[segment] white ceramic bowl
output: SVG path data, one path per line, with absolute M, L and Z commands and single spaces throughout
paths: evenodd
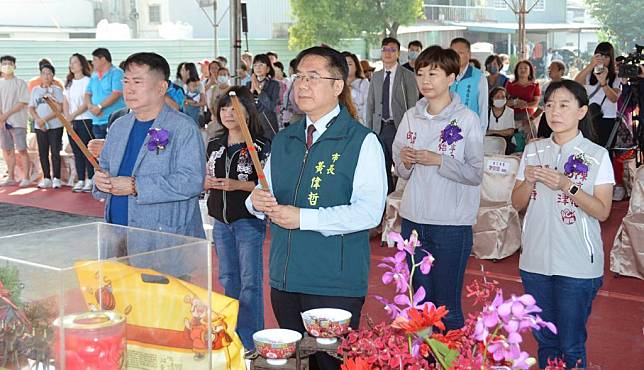
M 348 332 L 349 327 L 352 314 L 348 311 L 340 309 L 328 308 L 321 308 L 309 310 L 301 314 L 306 329 L 309 334 L 315 337 L 318 343 L 328 345 L 336 342 L 338 336 L 341 336 Z
M 302 339 L 302 334 L 293 330 L 283 329 L 264 329 L 253 334 L 253 340 L 255 344 L 256 350 L 261 356 L 265 358 L 270 365 L 280 366 L 285 365 L 290 357 L 295 353 L 297 342 Z

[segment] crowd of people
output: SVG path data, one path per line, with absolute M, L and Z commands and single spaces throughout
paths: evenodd
M 105 220 L 112 223 L 200 237 L 205 237 L 197 200 L 206 191 L 208 212 L 214 218 L 213 239 L 219 263 L 218 278 L 226 294 L 241 301 L 237 330 L 246 349 L 254 348 L 252 334 L 264 327 L 262 255 L 267 223 L 270 227 L 269 283 L 272 307 L 280 327 L 304 331 L 299 312 L 321 307 L 343 308 L 353 313 L 351 326 L 357 327 L 367 291 L 370 255 L 368 231 L 380 224 L 387 195 L 394 191 L 398 177 L 406 180 L 400 211 L 404 239 L 416 231 L 420 242 L 417 259 L 430 252 L 437 260 L 430 274 L 414 279 L 414 288 L 424 287 L 430 301 L 447 306 L 446 329 L 457 329 L 465 324 L 460 302 L 465 269 L 472 247 L 483 173 L 485 136 L 498 136 L 507 141 L 506 154 L 520 153 L 521 162 L 512 197 L 513 206 L 526 211 L 520 267 L 524 287 L 544 310 L 541 317 L 558 325 L 557 334 L 546 329 L 535 332 L 542 369 L 548 359 L 563 358 L 569 366 L 586 364 L 586 323 L 603 276 L 603 250 L 599 223 L 609 216 L 616 177 L 612 168 L 609 135 L 616 122 L 622 81 L 616 75 L 615 51 L 609 43 L 599 43 L 590 63 L 573 80 L 565 79 L 566 64 L 554 59 L 548 67 L 549 82 L 539 85 L 531 61 L 519 60 L 510 75 L 508 59 L 491 54 L 480 67 L 472 58 L 469 40 L 455 37 L 447 48 L 435 45 L 425 48 L 418 40 L 408 43 L 407 63 L 401 64 L 401 42 L 388 36 L 381 43 L 382 69 L 377 70 L 351 52 L 340 52 L 325 46 L 305 49 L 285 67 L 275 52 L 241 55 L 242 64 L 232 77 L 225 58 L 179 63 L 173 82 L 167 61 L 156 53 L 135 53 L 115 67 L 108 49 L 95 49 L 91 63 L 81 54 L 71 55 L 66 81 L 55 79 L 56 68 L 45 58 L 40 63 L 40 76 L 28 83 L 15 76 L 16 58 L 1 56 L 0 101 L 0 142 L 9 171 L 1 186 L 31 186 L 26 140 L 28 117 L 33 118 L 43 175 L 38 188 L 60 188 L 62 124 L 44 99 L 51 98 L 85 144 L 98 156 L 101 170 L 96 172 L 72 140 L 78 181 L 71 191 L 92 191 L 95 197 L 106 200 Z M 338 363 L 327 355 L 317 354 L 311 368 L 338 368 Z M 260 176 L 251 159 L 252 152 L 258 152 L 269 188 L 257 185 Z M 255 147 L 247 147 L 235 113 L 244 116 Z M 234 112 L 230 91 L 238 97 L 242 112 Z M 16 165 L 22 166 L 26 178 L 16 179 Z M 599 116 L 589 117 L 593 103 L 599 106 Z

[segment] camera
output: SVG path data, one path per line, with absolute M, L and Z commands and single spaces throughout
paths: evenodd
M 636 44 L 635 51 L 631 52 L 625 57 L 620 57 L 615 60 L 622 61 L 619 67 L 618 77 L 625 78 L 635 80 L 639 78 L 640 72 L 640 65 L 642 61 L 642 53 L 644 46 Z

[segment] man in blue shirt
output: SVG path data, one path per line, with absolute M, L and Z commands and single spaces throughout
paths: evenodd
M 123 71 L 112 65 L 112 58 L 108 49 L 102 48 L 98 48 L 92 52 L 94 71 L 87 87 L 85 96 L 88 108 L 93 117 L 93 133 L 95 138 L 102 139 L 106 137 L 108 119 L 111 113 L 125 107 L 125 103 L 122 96 L 123 86 Z
M 99 163 L 102 171 L 96 173 L 94 195 L 97 199 L 106 199 L 105 219 L 110 223 L 205 238 L 198 199 L 203 187 L 205 172 L 205 150 L 199 129 L 191 121 L 189 117 L 170 108 L 164 103 L 170 71 L 167 61 L 156 53 L 135 53 L 125 60 L 124 97 L 131 112 L 116 120 L 111 127 L 100 155 Z

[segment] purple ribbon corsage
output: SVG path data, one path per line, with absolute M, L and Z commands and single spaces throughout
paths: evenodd
M 152 128 L 148 130 L 148 134 L 150 138 L 147 145 L 149 151 L 156 151 L 157 155 L 158 155 L 160 151 L 165 149 L 169 141 L 169 133 L 166 129 L 160 128 L 162 129 L 156 128 Z
M 456 142 L 463 139 L 463 136 L 461 135 L 462 129 L 456 125 L 456 120 L 452 120 L 443 130 L 441 136 L 441 140 L 449 145 L 451 145 Z
M 567 161 L 564 165 L 564 171 L 565 175 L 569 176 L 575 174 L 583 176 L 587 175 L 589 169 L 587 162 L 582 153 L 577 155 L 570 155 Z

